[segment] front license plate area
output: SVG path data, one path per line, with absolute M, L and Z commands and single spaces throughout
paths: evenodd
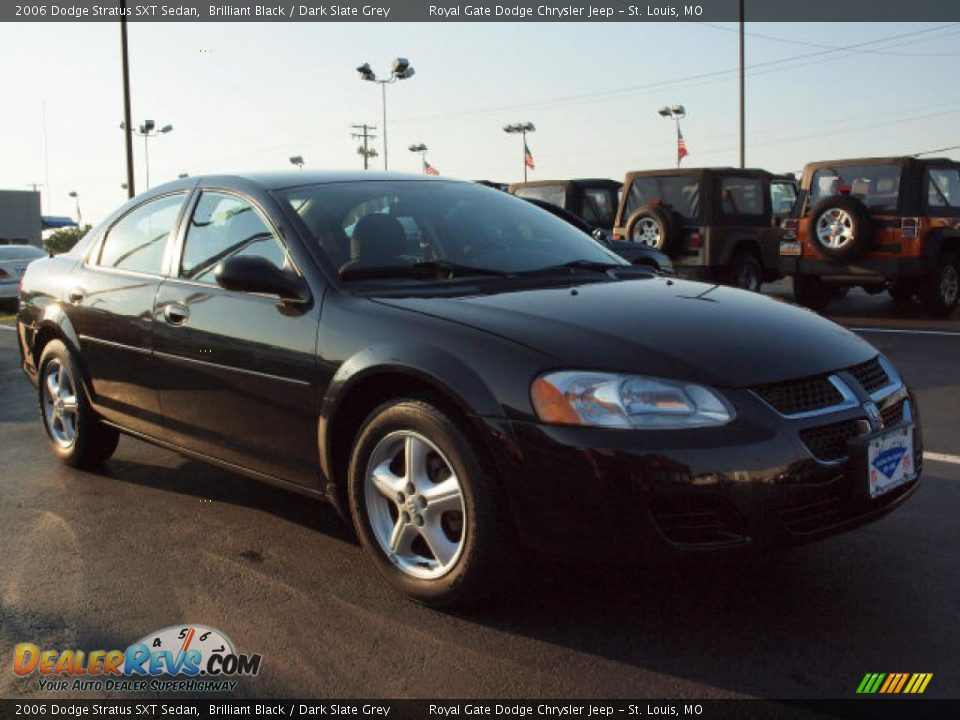
M 913 446 L 913 424 L 904 424 L 869 439 L 867 446 L 867 456 L 866 460 L 868 492 L 871 499 L 877 498 L 915 478 Z

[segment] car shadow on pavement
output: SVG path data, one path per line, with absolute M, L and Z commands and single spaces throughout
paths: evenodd
M 345 542 L 356 544 L 352 531 L 342 520 L 332 505 L 320 499 L 304 495 L 189 459 L 184 459 L 174 468 L 114 457 L 97 474 L 115 480 L 184 495 L 189 495 L 221 503 L 254 508 Z

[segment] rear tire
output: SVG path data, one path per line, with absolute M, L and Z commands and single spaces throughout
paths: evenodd
M 826 197 L 811 209 L 810 214 L 808 240 L 820 256 L 828 261 L 843 262 L 851 260 L 864 252 L 870 244 L 871 225 L 868 210 L 858 199 L 847 196 Z
M 672 252 L 679 241 L 681 230 L 678 218 L 669 208 L 658 205 L 647 205 L 641 207 L 630 216 L 626 223 L 625 228 L 626 239 L 660 251 L 666 253 Z
M 793 280 L 794 296 L 797 303 L 819 313 L 823 312 L 835 297 L 833 289 L 828 285 L 822 282 L 818 276 L 795 276 Z
M 939 258 L 933 272 L 920 283 L 918 294 L 925 311 L 932 317 L 943 317 L 949 315 L 957 305 L 960 297 L 960 266 L 956 255 L 949 253 L 944 253 Z
M 391 401 L 373 410 L 358 434 L 349 465 L 349 502 L 354 525 L 362 546 L 377 569 L 395 589 L 415 601 L 435 607 L 464 606 L 488 596 L 507 575 L 511 553 L 504 551 L 508 528 L 504 519 L 495 479 L 466 430 L 432 404 L 413 398 Z
M 119 436 L 117 431 L 103 424 L 90 407 L 82 381 L 82 375 L 75 357 L 63 342 L 53 339 L 44 348 L 39 363 L 38 402 L 41 419 L 52 450 L 65 464 L 78 468 L 91 469 L 98 467 L 111 457 L 117 447 Z
M 740 251 L 735 254 L 728 268 L 728 283 L 735 287 L 754 292 L 760 292 L 763 282 L 763 269 L 761 263 L 753 253 L 746 251 Z

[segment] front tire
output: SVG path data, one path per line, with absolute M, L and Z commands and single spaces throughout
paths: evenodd
M 921 302 L 926 312 L 933 317 L 944 317 L 950 314 L 957 305 L 960 298 L 960 266 L 956 255 L 949 253 L 944 253 L 938 260 L 933 272 L 921 282 L 918 293 Z
M 38 400 L 41 419 L 52 450 L 64 463 L 73 467 L 92 469 L 98 467 L 111 457 L 117 446 L 119 438 L 118 432 L 102 424 L 90 406 L 82 384 L 82 376 L 73 353 L 60 340 L 53 340 L 45 346 L 39 364 Z
M 358 434 L 349 465 L 349 496 L 352 519 L 361 544 L 379 572 L 401 593 L 428 606 L 466 605 L 488 594 L 504 576 L 505 554 L 498 551 L 504 542 L 505 530 L 494 478 L 466 430 L 432 404 L 416 399 L 402 399 L 383 404 L 372 412 Z

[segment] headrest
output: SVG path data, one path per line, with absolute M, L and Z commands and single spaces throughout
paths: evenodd
M 370 266 L 390 263 L 406 251 L 406 236 L 403 226 L 394 216 L 378 213 L 364 215 L 355 225 L 351 241 L 351 256 L 354 261 Z

